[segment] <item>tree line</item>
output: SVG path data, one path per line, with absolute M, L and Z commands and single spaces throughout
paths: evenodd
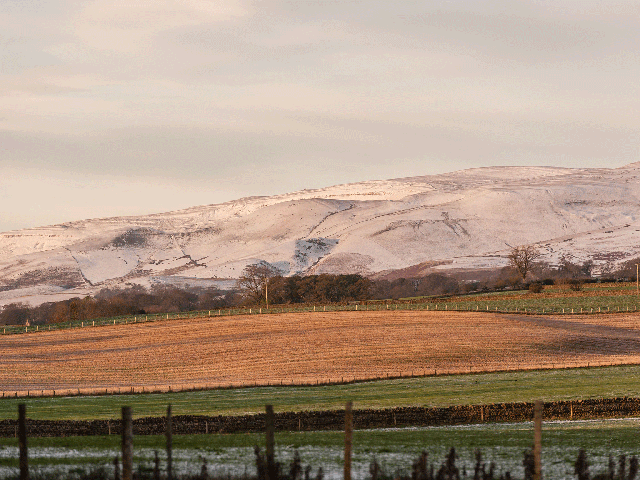
M 138 285 L 117 289 L 104 289 L 94 296 L 47 303 L 34 307 L 21 303 L 9 304 L 0 310 L 0 325 L 14 325 L 58 323 L 127 315 L 165 313 L 219 309 L 266 303 L 265 293 L 270 302 L 280 304 L 305 303 L 328 303 L 367 300 L 371 298 L 372 284 L 370 280 L 359 275 L 326 275 L 285 277 L 278 275 L 269 278 L 268 285 L 258 280 L 252 289 L 248 285 L 239 281 L 237 288 L 231 291 L 223 291 L 215 287 L 203 288 L 181 289 L 173 286 L 161 285 L 148 288 Z
M 201 310 L 226 307 L 229 303 L 233 303 L 235 294 L 231 292 L 224 292 L 216 288 L 190 290 L 180 289 L 173 286 L 157 285 L 148 289 L 138 284 L 127 288 L 117 289 L 104 289 L 94 296 L 47 303 L 34 307 L 20 303 L 6 305 L 0 312 L 0 324 L 15 325 L 57 323 L 73 321 L 83 321 L 100 318 L 130 315 Z
M 350 301 L 368 300 L 372 298 L 373 284 L 371 280 L 358 274 L 346 274 L 342 275 L 326 274 L 302 276 L 297 275 L 284 277 L 275 267 L 265 262 L 247 265 L 237 283 L 238 290 L 243 294 L 246 301 L 257 304 L 264 303 L 280 304 L 303 303 L 336 303 Z

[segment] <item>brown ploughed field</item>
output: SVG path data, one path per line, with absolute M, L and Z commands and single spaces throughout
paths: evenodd
M 413 375 L 523 369 L 618 363 L 640 363 L 640 315 L 623 314 L 557 317 L 507 314 L 409 311 L 393 311 L 278 314 L 208 318 L 74 329 L 0 337 L 0 391 L 6 392 L 61 393 L 67 390 L 82 388 L 82 393 L 130 388 L 161 391 L 175 389 L 283 383 L 307 384 Z

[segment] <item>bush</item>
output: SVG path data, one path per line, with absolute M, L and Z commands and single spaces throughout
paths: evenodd
M 569 286 L 569 288 L 573 291 L 581 291 L 583 286 L 583 282 L 581 280 L 575 279 L 571 279 L 567 282 Z
M 542 282 L 534 282 L 529 285 L 529 291 L 533 293 L 540 293 L 544 290 L 544 286 Z
M 583 285 L 584 281 L 580 279 L 568 279 L 564 278 L 566 279 L 560 279 L 556 281 L 556 284 L 561 286 L 565 286 L 572 290 L 573 291 L 577 292 L 582 290 Z

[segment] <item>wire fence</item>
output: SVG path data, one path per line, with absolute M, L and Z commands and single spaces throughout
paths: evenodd
M 332 312 L 423 311 L 454 312 L 488 312 L 504 314 L 543 315 L 581 315 L 623 313 L 637 313 L 640 309 L 640 298 L 633 296 L 613 296 L 611 297 L 593 297 L 557 299 L 544 299 L 528 302 L 513 300 L 493 300 L 482 302 L 465 301 L 457 302 L 443 301 L 439 303 L 432 301 L 417 302 L 413 301 L 403 302 L 388 302 L 372 301 L 343 304 L 327 304 L 315 305 L 303 304 L 281 305 L 269 307 L 243 307 L 171 313 L 141 314 L 37 325 L 8 325 L 0 327 L 3 335 L 19 334 L 61 330 L 73 328 L 98 327 L 186 319 L 256 315 L 267 315 L 293 313 Z
M 368 375 L 318 376 L 302 378 L 256 381 L 220 381 L 194 383 L 147 385 L 73 388 L 4 390 L 0 392 L 0 398 L 28 398 L 111 395 L 157 394 L 246 388 L 335 386 L 377 381 L 473 374 L 517 372 L 584 368 L 614 367 L 640 365 L 640 355 L 636 356 L 624 356 L 618 360 L 598 361 L 591 360 L 577 361 L 538 362 L 517 364 L 485 365 L 472 365 L 443 368 L 415 368 L 411 370 L 388 372 L 382 375 Z

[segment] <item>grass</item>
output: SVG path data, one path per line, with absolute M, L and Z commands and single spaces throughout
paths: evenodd
M 466 465 L 468 471 L 472 469 L 475 449 L 479 448 L 487 462 L 495 461 L 500 471 L 509 470 L 517 477 L 522 477 L 521 464 L 523 451 L 532 445 L 532 425 L 528 423 L 515 424 L 489 424 L 466 426 L 405 429 L 359 430 L 354 431 L 354 478 L 363 478 L 367 475 L 369 463 L 374 457 L 389 471 L 394 472 L 401 469 L 408 473 L 412 461 L 425 449 L 437 468 L 450 447 L 454 446 L 459 456 L 458 466 Z M 609 454 L 638 455 L 637 434 L 639 420 L 617 420 L 562 422 L 548 422 L 543 425 L 543 472 L 546 478 L 554 479 L 571 478 L 572 466 L 579 448 L 585 448 L 593 466 L 591 473 L 605 469 Z M 252 449 L 254 445 L 265 446 L 264 434 L 233 434 L 229 435 L 199 435 L 173 436 L 175 464 L 178 470 L 185 471 L 188 462 L 196 473 L 200 467 L 202 457 L 207 458 L 211 472 L 219 471 L 242 474 L 244 468 L 253 473 L 253 460 Z M 52 466 L 60 468 L 67 464 L 68 469 L 99 464 L 108 465 L 120 449 L 120 439 L 117 435 L 98 437 L 35 438 L 29 440 L 29 448 L 33 455 L 30 464 L 35 470 Z M 286 462 L 291 459 L 295 448 L 300 449 L 303 465 L 322 466 L 329 478 L 340 478 L 344 438 L 342 432 L 276 432 L 277 458 Z M 164 437 L 160 436 L 134 437 L 134 464 L 151 465 L 154 450 L 158 450 L 164 467 Z M 0 439 L 0 472 L 17 468 L 17 439 Z
M 505 312 L 522 311 L 526 309 L 535 313 L 549 313 L 560 314 L 579 313 L 582 308 L 582 313 L 594 313 L 628 311 L 637 311 L 640 307 L 640 298 L 636 293 L 636 283 L 605 283 L 603 284 L 586 284 L 581 291 L 572 291 L 566 286 L 545 286 L 544 291 L 538 294 L 531 293 L 527 290 L 481 293 L 452 297 L 446 300 L 452 309 L 470 309 L 489 310 Z
M 451 300 L 454 304 L 448 308 L 455 310 L 485 310 L 509 313 L 520 312 L 552 314 L 563 314 L 582 313 L 586 314 L 595 313 L 634 312 L 638 310 L 640 303 L 636 295 L 555 297 L 539 297 L 511 295 L 505 295 L 498 297 L 488 297 L 484 298 Z
M 24 399 L 5 398 L 0 400 L 0 419 L 17 418 L 17 404 L 26 403 L 29 418 L 49 420 L 94 419 L 115 419 L 120 417 L 120 408 L 125 405 L 132 406 L 134 417 L 165 415 L 167 405 L 171 403 L 174 415 L 190 414 L 211 415 L 236 415 L 248 413 L 263 413 L 265 404 L 273 404 L 276 411 L 294 411 L 342 409 L 346 400 L 352 400 L 355 408 L 389 408 L 397 406 L 442 406 L 544 400 L 548 401 L 633 396 L 640 395 L 640 366 L 617 366 L 611 367 L 458 375 L 364 382 L 355 384 L 309 387 L 261 387 L 155 394 L 28 398 Z

